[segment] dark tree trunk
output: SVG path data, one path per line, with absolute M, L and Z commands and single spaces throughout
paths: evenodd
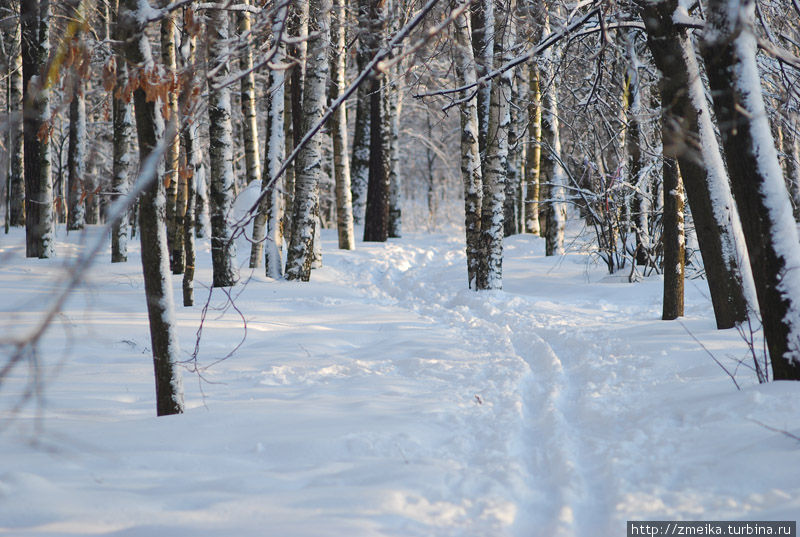
M 687 31 L 674 26 L 673 17 L 678 5 L 677 0 L 671 0 L 659 4 L 643 3 L 643 14 L 648 32 L 648 44 L 657 66 L 663 75 L 660 85 L 662 105 L 665 113 L 662 124 L 665 156 L 677 159 L 693 218 L 706 273 L 718 329 L 729 328 L 747 319 L 747 302 L 743 289 L 740 258 L 747 255 L 738 252 L 732 229 L 735 218 L 728 183 L 709 116 L 693 46 Z
M 682 182 L 677 163 L 674 159 L 665 156 L 663 166 L 664 210 L 663 217 L 664 269 L 664 287 L 662 320 L 672 320 L 684 315 L 684 286 L 685 248 L 684 223 L 684 203 Z
M 163 160 L 159 163 L 152 182 L 142 193 L 139 206 L 139 230 L 146 299 L 148 311 L 155 376 L 157 411 L 158 416 L 183 413 L 183 392 L 180 371 L 178 367 L 179 351 L 177 332 L 174 320 L 173 294 L 166 238 L 164 173 Z M 154 66 L 144 28 L 138 22 L 146 19 L 138 10 L 151 8 L 147 2 L 140 0 L 120 0 L 117 34 L 125 44 L 125 54 L 129 69 L 138 68 L 150 69 Z M 138 87 L 133 94 L 140 159 L 143 168 L 150 163 L 149 158 L 163 143 L 163 122 L 158 109 L 161 103 L 148 99 L 144 89 Z
M 384 242 L 388 239 L 389 195 L 389 187 L 384 155 L 382 111 L 382 98 L 381 83 L 379 78 L 374 78 L 371 84 L 370 107 L 370 148 L 369 175 L 364 225 L 364 242 Z
M 117 94 L 128 84 L 128 70 L 124 62 L 119 62 L 117 68 L 116 89 L 112 97 L 113 139 L 112 202 L 128 194 L 129 189 L 131 168 L 130 157 L 130 152 L 134 126 L 132 104 Z M 128 226 L 128 217 L 127 215 L 113 224 L 111 233 L 112 239 L 112 262 L 127 262 Z M 113 11 L 114 21 L 117 15 L 115 7 Z M 116 28 L 114 38 L 118 39 Z M 123 51 L 115 50 L 118 54 Z
M 50 0 L 22 0 L 20 11 L 22 47 L 23 92 L 24 164 L 25 187 L 26 257 L 49 258 L 55 256 L 53 204 L 53 189 L 51 179 L 50 134 L 50 91 L 45 74 L 49 51 Z
M 362 83 L 357 90 L 356 109 L 351 165 L 351 186 L 354 224 L 364 224 L 368 180 L 369 176 L 369 167 L 371 138 L 370 129 L 371 102 L 369 92 L 372 84 Z M 357 68 L 360 74 L 366 66 L 371 58 L 370 40 L 366 37 L 370 34 L 369 0 L 358 0 L 358 24 L 361 37 L 358 41 L 356 56 Z
M 756 42 L 752 33 L 754 4 L 751 0 L 736 2 L 712 0 L 709 5 L 708 27 L 702 49 L 733 190 L 743 229 L 756 290 L 764 333 L 771 360 L 774 379 L 800 380 L 800 298 L 796 295 L 800 286 L 800 241 L 767 118 L 756 62 Z

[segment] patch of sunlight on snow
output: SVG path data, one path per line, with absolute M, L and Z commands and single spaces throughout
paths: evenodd
M 467 524 L 476 518 L 492 522 L 501 526 L 510 526 L 514 523 L 517 513 L 517 506 L 512 502 L 492 499 L 479 501 L 475 506 L 470 499 L 463 499 L 460 504 L 446 501 L 438 501 L 432 502 L 420 495 L 399 491 L 393 491 L 387 498 L 382 507 L 382 511 L 402 516 L 433 527 L 452 527 Z M 479 516 L 475 516 L 477 511 L 481 512 Z
M 471 501 L 466 499 L 459 505 L 445 501 L 438 501 L 431 503 L 428 499 L 416 494 L 399 491 L 391 492 L 383 506 L 383 511 L 403 516 L 427 525 L 437 527 L 444 527 L 456 525 L 466 520 L 467 516 L 467 510 L 471 505 Z

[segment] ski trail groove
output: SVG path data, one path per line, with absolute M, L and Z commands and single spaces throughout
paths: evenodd
M 466 354 L 502 355 L 506 358 L 486 367 L 503 367 L 509 364 L 524 370 L 524 374 L 509 377 L 506 389 L 514 391 L 518 399 L 517 431 L 500 430 L 494 433 L 511 438 L 506 457 L 520 460 L 523 482 L 514 492 L 521 507 L 517 527 L 520 535 L 532 527 L 547 535 L 568 537 L 590 534 L 593 529 L 611 527 L 609 518 L 617 493 L 606 471 L 606 449 L 595 450 L 596 443 L 587 442 L 581 425 L 592 418 L 593 410 L 585 404 L 581 377 L 571 375 L 591 358 L 598 345 L 609 344 L 608 336 L 591 331 L 568 334 L 577 341 L 569 345 L 555 345 L 551 342 L 564 337 L 547 328 L 554 320 L 552 314 L 537 312 L 537 301 L 531 297 L 500 292 L 479 293 L 463 288 L 463 282 L 448 277 L 464 263 L 463 255 L 453 255 L 452 248 L 423 249 L 406 244 L 388 243 L 380 258 L 363 259 L 369 264 L 342 276 L 355 286 L 433 320 L 459 330 L 464 336 Z M 513 397 L 506 396 L 505 404 L 514 404 Z M 492 371 L 491 375 L 502 376 L 502 372 Z

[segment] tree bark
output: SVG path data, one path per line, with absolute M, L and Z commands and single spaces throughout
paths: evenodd
M 565 181 L 564 172 L 561 168 L 561 146 L 558 104 L 558 78 L 553 60 L 558 54 L 554 49 L 548 49 L 543 56 L 543 70 L 544 78 L 548 85 L 542 93 L 542 140 L 544 156 L 541 165 L 540 177 L 542 184 L 540 190 L 540 227 L 544 229 L 546 256 L 563 254 L 564 233 L 566 210 L 564 186 Z M 544 33 L 548 35 L 550 31 L 549 14 L 545 12 Z M 541 224 L 544 218 L 544 225 Z
M 539 218 L 540 196 L 541 149 L 542 127 L 541 96 L 538 65 L 534 62 L 530 63 L 529 83 L 529 91 L 530 101 L 528 113 L 528 149 L 526 155 L 525 177 L 526 185 L 526 193 L 524 217 L 524 232 L 536 235 L 540 234 Z
M 49 52 L 50 0 L 21 0 L 20 6 L 23 76 L 23 105 L 24 159 L 26 227 L 26 257 L 49 258 L 55 256 L 55 226 L 53 214 L 53 191 L 51 179 L 50 134 L 50 82 L 45 73 Z
M 348 155 L 347 122 L 346 107 L 343 105 L 337 108 L 332 119 L 332 132 L 333 144 L 338 244 L 340 249 L 351 250 L 355 248 L 352 193 L 351 188 L 351 179 Z M 332 51 L 332 87 L 331 101 L 335 100 L 341 96 L 345 89 L 346 81 L 346 31 L 347 13 L 345 0 L 336 0 L 334 10 L 331 27 Z
M 282 248 L 283 244 L 282 215 L 282 196 L 279 188 L 280 182 L 276 177 L 284 159 L 286 146 L 285 129 L 286 79 L 284 70 L 272 70 L 269 75 L 269 83 L 267 105 L 267 142 L 261 187 L 262 195 L 266 191 L 266 195 L 260 202 L 254 222 L 253 233 L 253 244 L 251 250 L 250 267 L 255 268 L 261 265 L 261 255 L 265 253 L 265 272 L 268 277 L 279 278 L 283 273 Z M 287 7 L 282 7 L 274 12 L 272 28 L 274 36 L 283 36 L 286 32 Z M 274 45 L 278 47 L 273 62 L 277 64 L 285 61 L 286 45 L 282 40 Z
M 485 162 L 486 166 L 483 170 L 483 194 L 481 214 L 481 233 L 482 251 L 476 287 L 481 290 L 489 290 L 502 289 L 502 273 L 505 185 L 507 178 L 508 139 L 511 119 L 510 110 L 513 70 L 508 70 L 493 80 L 490 99 L 490 110 Z M 511 53 L 510 49 L 513 42 L 513 22 L 507 17 L 497 17 L 495 21 L 495 34 L 494 53 L 501 65 L 509 60 Z M 514 13 L 516 0 L 498 0 L 495 13 Z
M 182 280 L 183 304 L 186 307 L 194 305 L 194 280 L 196 259 L 195 240 L 197 225 L 197 193 L 199 185 L 205 184 L 205 170 L 200 141 L 200 125 L 198 120 L 197 99 L 201 89 L 196 76 L 196 37 L 187 30 L 187 21 L 184 21 L 181 37 L 180 58 L 185 77 L 179 98 L 179 107 L 182 112 L 183 128 L 181 138 L 186 164 L 184 168 L 186 190 L 185 211 L 182 230 L 185 259 L 185 267 Z M 194 18 L 194 13 L 188 10 L 183 13 L 185 18 Z
M 208 46 L 208 54 L 214 68 L 214 73 L 209 80 L 209 106 L 210 202 L 211 224 L 212 230 L 211 245 L 214 287 L 228 287 L 234 285 L 235 281 L 234 263 L 236 255 L 236 249 L 228 219 L 232 207 L 234 194 L 233 148 L 230 89 L 226 82 L 230 72 L 228 64 L 228 14 L 226 10 L 210 10 L 207 26 Z
M 297 154 L 295 194 L 292 233 L 287 258 L 286 277 L 290 280 L 308 281 L 310 277 L 315 221 L 318 216 L 318 203 L 319 181 L 322 169 L 321 133 L 317 133 Z M 329 66 L 327 57 L 329 45 L 331 0 L 310 0 L 309 5 L 309 33 L 305 80 L 303 91 L 303 108 L 301 133 L 309 132 L 323 117 L 326 98 L 326 88 Z M 297 135 L 296 142 L 302 137 Z
M 800 380 L 800 272 L 800 241 L 767 118 L 756 62 L 756 42 L 753 26 L 754 3 L 750 0 L 741 1 L 713 0 L 708 3 L 708 20 L 702 50 L 728 166 L 733 191 L 740 216 L 756 290 L 764 333 L 771 360 L 774 379 Z
M 522 141 L 522 129 L 526 121 L 524 117 L 522 103 L 523 98 L 520 89 L 522 78 L 520 74 L 522 67 L 515 70 L 512 79 L 512 87 L 510 109 L 509 140 L 509 154 L 507 160 L 507 179 L 505 185 L 504 216 L 504 237 L 515 235 L 520 232 L 519 203 L 522 190 L 522 158 L 524 154 L 524 145 Z
M 481 235 L 482 177 L 479 141 L 478 110 L 477 95 L 467 99 L 472 90 L 468 89 L 461 93 L 460 121 L 461 129 L 460 141 L 461 153 L 461 172 L 464 191 L 466 247 L 468 287 L 475 290 L 478 272 L 481 249 L 480 239 Z M 455 35 L 455 45 L 454 49 L 456 73 L 460 85 L 472 87 L 477 78 L 474 56 L 471 40 L 468 13 L 464 13 L 454 21 Z M 454 8 L 462 8 L 465 2 L 461 0 Z
M 165 176 L 167 205 L 166 207 L 167 237 L 168 248 L 170 253 L 170 266 L 173 274 L 182 274 L 184 266 L 183 240 L 181 223 L 182 217 L 177 216 L 182 212 L 178 208 L 180 138 L 176 133 L 173 139 L 167 141 L 166 166 Z M 164 69 L 170 80 L 174 80 L 177 75 L 177 59 L 175 47 L 176 31 L 175 14 L 169 14 L 162 19 L 160 27 L 161 57 Z M 175 90 L 167 92 L 167 100 L 165 108 L 165 120 L 174 127 L 178 127 L 178 94 Z M 179 128 L 170 128 L 171 132 L 179 133 Z
M 663 307 L 662 320 L 673 320 L 684 315 L 684 297 L 685 247 L 684 224 L 684 202 L 682 181 L 676 160 L 665 155 L 663 166 L 664 210 L 663 217 L 664 273 Z
M 477 77 L 482 77 L 494 68 L 495 14 L 494 0 L 480 0 L 471 4 L 472 45 Z M 492 82 L 490 81 L 478 89 L 477 96 L 477 107 L 479 134 L 479 147 L 482 158 L 486 156 L 487 141 L 489 129 L 490 107 Z
M 239 68 L 243 73 L 248 72 L 240 81 L 241 97 L 241 105 L 243 120 L 243 138 L 245 153 L 246 180 L 248 184 L 261 178 L 260 151 L 258 137 L 256 99 L 255 73 L 253 69 L 253 57 L 251 41 L 248 37 L 246 46 L 240 55 Z M 238 31 L 241 36 L 250 34 L 251 26 L 250 13 L 246 11 L 237 12 Z M 243 0 L 244 5 L 249 5 L 251 0 Z
M 124 62 L 117 62 L 116 87 L 112 97 L 112 119 L 113 123 L 112 148 L 112 201 L 127 195 L 129 190 L 131 167 L 130 157 L 131 143 L 134 129 L 132 103 L 123 95 L 124 89 L 128 83 L 128 69 Z M 111 252 L 112 262 L 127 262 L 128 226 L 128 215 L 113 224 L 111 233 L 112 243 Z M 115 45 L 115 52 L 120 58 L 124 52 Z M 115 22 L 117 17 L 117 6 L 113 5 L 113 16 Z M 115 26 L 114 40 L 119 40 Z
M 72 98 L 69 109 L 69 139 L 67 163 L 68 173 L 67 185 L 68 195 L 68 215 L 67 230 L 79 230 L 84 229 L 86 223 L 85 200 L 87 193 L 84 187 L 84 181 L 86 177 L 86 155 L 87 134 L 85 98 L 83 92 L 82 82 L 78 73 L 72 69 Z
M 385 242 L 389 235 L 389 156 L 384 132 L 386 128 L 385 117 L 384 96 L 386 78 L 384 74 L 375 73 L 369 84 L 370 106 L 370 134 L 369 173 L 364 224 L 364 241 L 375 242 Z M 388 12 L 386 3 L 375 0 L 369 0 L 369 33 L 363 36 L 370 51 L 370 56 L 374 56 L 380 49 L 385 39 L 385 30 Z
M 370 129 L 371 103 L 370 92 L 371 84 L 366 82 L 361 84 L 357 90 L 356 109 L 351 166 L 351 184 L 354 224 L 363 224 L 365 216 L 368 183 L 369 179 L 371 136 Z M 370 0 L 357 0 L 359 36 L 356 54 L 357 70 L 362 72 L 370 60 L 372 52 L 371 46 L 370 11 Z
M 169 255 L 166 244 L 164 169 L 163 159 L 159 159 L 154 179 L 141 195 L 139 229 L 142 262 L 147 303 L 155 375 L 157 414 L 161 416 L 183 412 L 183 386 L 178 366 L 179 348 L 174 316 L 173 292 L 169 266 Z M 155 67 L 142 23 L 147 17 L 139 10 L 152 9 L 148 2 L 141 0 L 120 0 L 116 34 L 125 45 L 125 56 L 129 69 L 152 71 Z M 146 163 L 153 152 L 159 150 L 159 145 L 164 144 L 163 123 L 159 110 L 160 102 L 148 99 L 144 88 L 140 87 L 133 92 L 138 142 L 141 163 Z
M 9 26 L 7 47 L 9 51 L 8 97 L 7 106 L 9 110 L 8 140 L 9 162 L 9 170 L 7 196 L 8 211 L 7 221 L 10 226 L 17 227 L 25 225 L 25 198 L 23 126 L 23 74 L 20 35 L 20 25 L 18 21 L 13 21 Z

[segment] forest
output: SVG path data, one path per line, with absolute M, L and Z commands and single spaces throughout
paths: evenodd
M 0 533 L 34 535 L 534 535 L 619 535 L 629 520 L 791 520 L 800 512 L 797 483 L 800 389 L 800 380 L 800 174 L 800 0 L 7 0 L 0 5 L 0 217 L 0 303 L 0 454 Z

